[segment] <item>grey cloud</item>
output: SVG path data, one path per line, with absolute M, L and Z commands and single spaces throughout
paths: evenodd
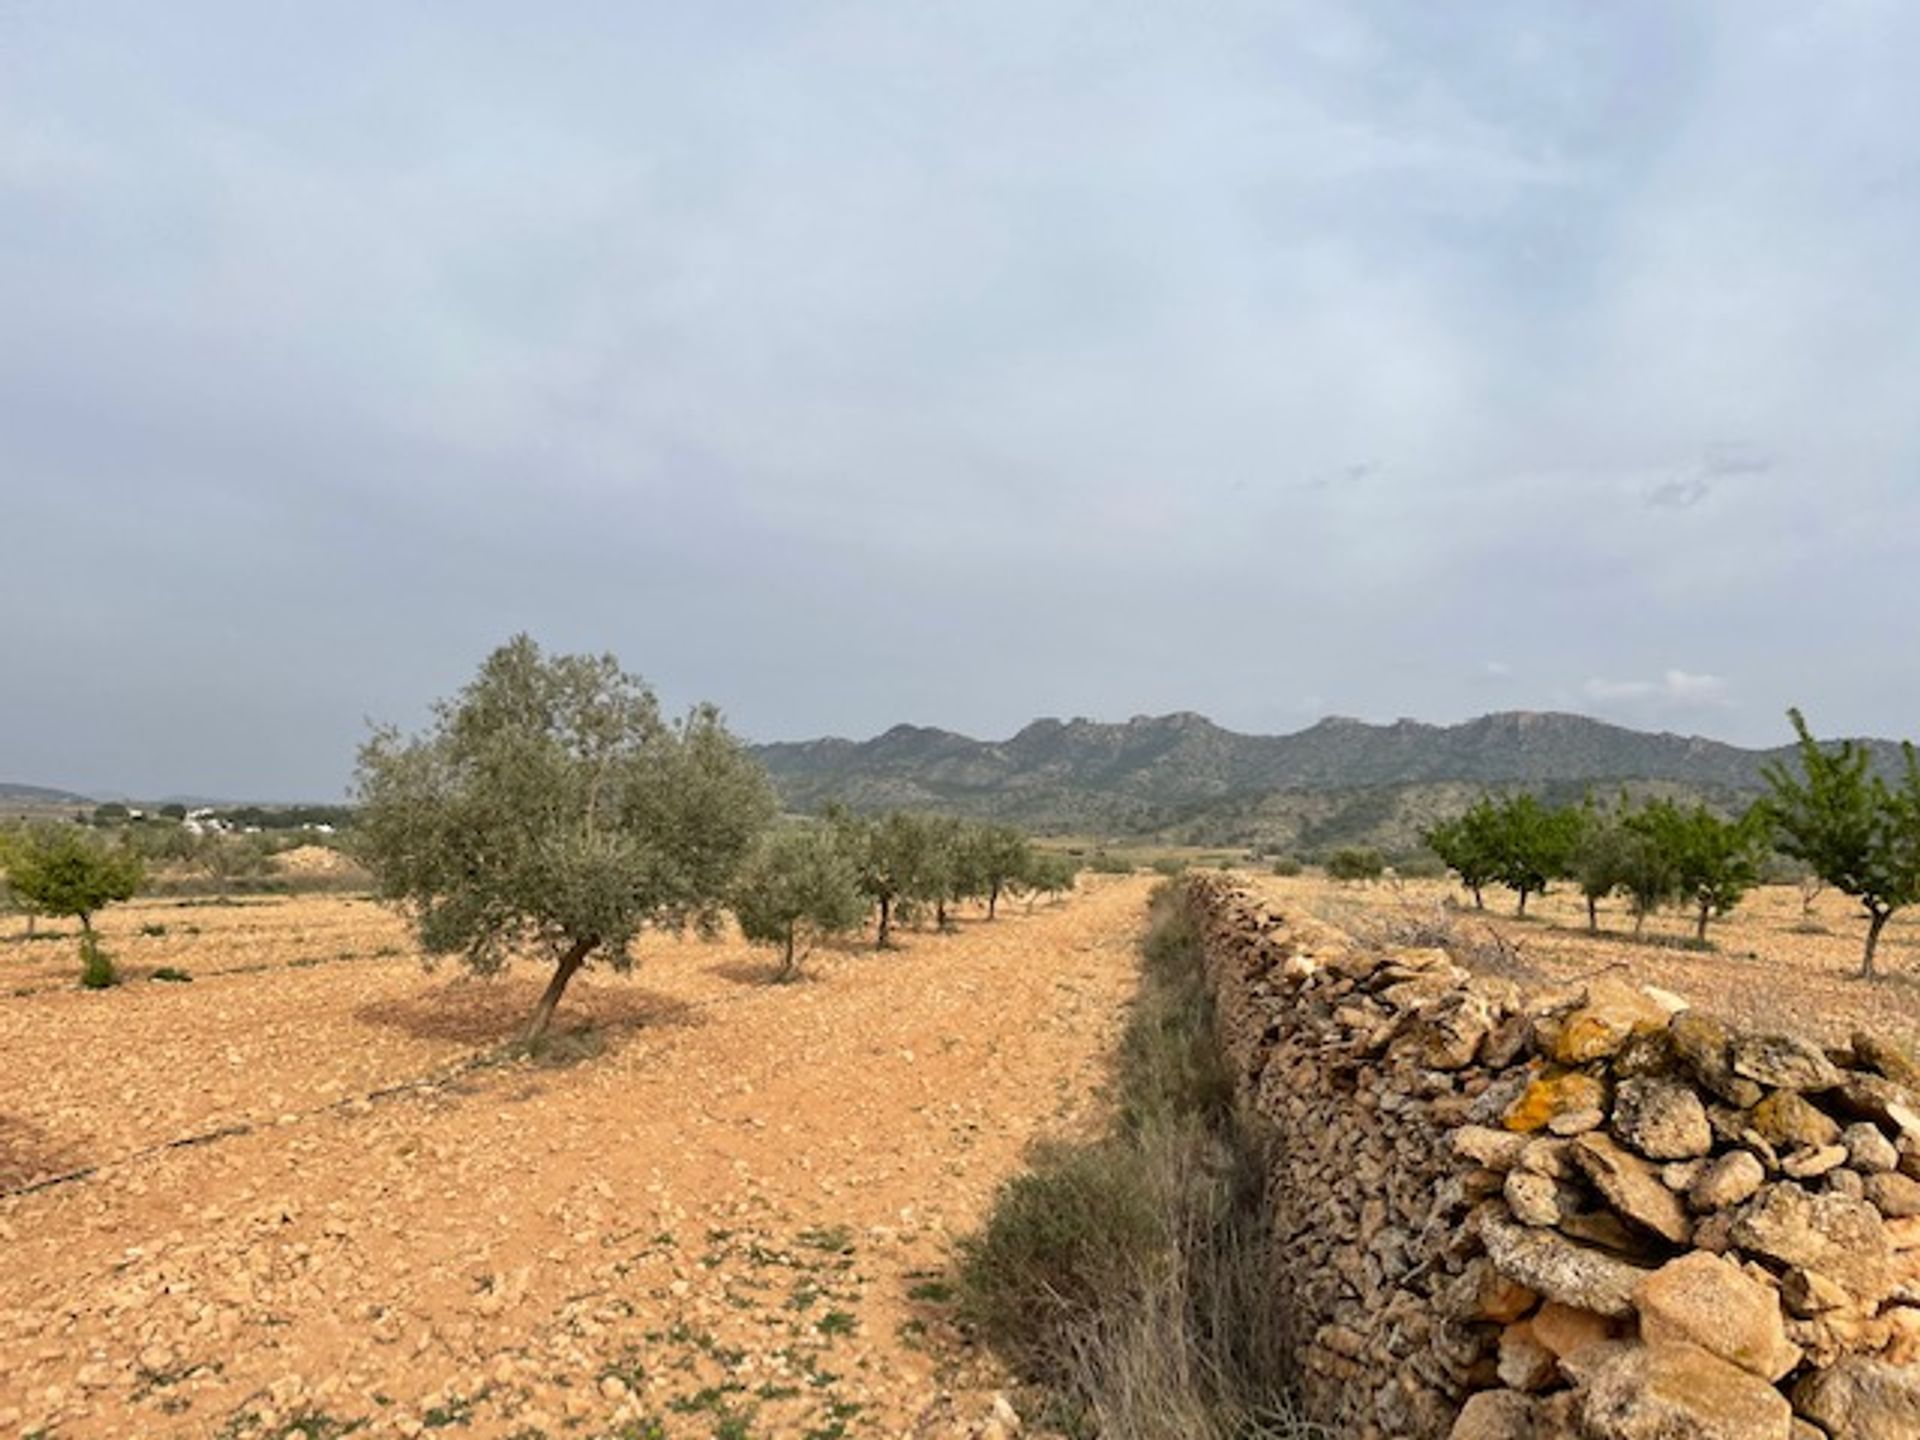
M 366 714 L 410 720 L 510 630 L 618 653 L 677 702 L 710 694 L 755 736 L 870 732 L 902 718 L 1002 734 L 1032 715 L 1198 708 L 1246 728 L 1301 724 L 1301 707 L 1449 719 L 1489 704 L 1676 705 L 1736 740 L 1775 740 L 1795 699 L 1848 730 L 1910 730 L 1917 683 L 1873 661 L 1907 643 L 1920 428 L 1908 391 L 1920 358 L 1915 92 L 1899 59 L 1920 44 L 1920 13 L 1901 7 L 1413 6 L 1234 2 L 1200 9 L 1037 5 L 640 7 L 585 18 L 509 5 L 292 8 L 248 5 L 32 7 L 9 16 L 0 62 L 0 607 L 13 618 L 0 639 L 0 777 L 132 790 L 335 793 Z M 1675 649 L 1741 703 L 1702 707 L 1663 678 Z M 1585 691 L 1588 678 L 1648 686 L 1641 699 Z

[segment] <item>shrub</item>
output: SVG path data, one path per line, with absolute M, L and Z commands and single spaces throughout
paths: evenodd
M 97 937 L 90 929 L 83 932 L 81 943 L 82 970 L 80 983 L 86 989 L 104 989 L 114 985 L 118 978 L 115 967 L 110 957 L 100 945 Z
M 1130 858 L 1101 849 L 1096 851 L 1086 862 L 1086 867 L 1090 872 L 1104 874 L 1121 874 L 1126 875 L 1134 873 L 1136 866 Z
M 1297 877 L 1303 873 L 1304 866 L 1296 856 L 1286 855 L 1274 859 L 1271 864 L 1271 873 L 1278 877 Z
M 1344 847 L 1333 852 L 1326 860 L 1325 867 L 1328 877 L 1345 882 L 1362 882 L 1378 879 L 1384 872 L 1384 860 L 1377 850 L 1361 847 Z
M 1112 1133 L 1087 1143 L 1038 1146 L 1026 1172 L 1004 1185 L 983 1229 L 960 1246 L 960 1311 L 1026 1376 L 1050 1389 L 1056 1413 L 1041 1418 L 1065 1433 L 1162 1440 L 1225 1440 L 1306 1433 L 1290 1427 L 1288 1333 L 1271 1277 L 1258 1150 L 1237 1121 L 1228 1071 L 1217 1042 L 1194 928 L 1181 895 L 1164 887 L 1156 896 L 1143 953 L 1143 983 L 1121 1049 L 1118 1072 L 1119 1110 Z

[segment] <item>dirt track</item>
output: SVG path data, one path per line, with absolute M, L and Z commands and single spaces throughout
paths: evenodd
M 901 953 L 825 955 L 804 984 L 768 986 L 766 960 L 740 946 L 649 941 L 633 977 L 583 976 L 561 1011 L 566 1024 L 591 1019 L 606 1051 L 566 1067 L 473 1063 L 527 1011 L 541 979 L 532 969 L 495 983 L 421 972 L 393 922 L 365 905 L 319 899 L 228 910 L 123 911 L 108 939 L 133 968 L 174 963 L 196 972 L 192 984 L 139 981 L 99 996 L 48 986 L 65 973 L 53 945 L 9 946 L 0 1003 L 0 1188 L 91 1165 L 87 1178 L 0 1200 L 0 1433 L 82 1436 L 422 1434 L 834 1437 L 967 1434 L 989 1414 L 1001 1377 L 945 1324 L 944 1260 L 1031 1138 L 1088 1111 L 1135 977 L 1134 946 L 1147 880 L 1094 881 L 1071 903 L 908 940 Z M 211 1133 L 208 1143 L 155 1151 L 164 1142 Z

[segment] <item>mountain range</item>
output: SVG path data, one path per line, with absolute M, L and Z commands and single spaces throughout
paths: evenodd
M 1728 807 L 1764 791 L 1763 767 L 1792 757 L 1792 746 L 1757 751 L 1695 736 L 1638 731 L 1572 713 L 1502 712 L 1445 727 L 1403 719 L 1383 726 L 1335 716 L 1293 734 L 1266 737 L 1229 731 L 1198 714 L 1183 712 L 1116 723 L 1040 718 L 1005 741 L 982 741 L 937 728 L 899 725 L 868 741 L 833 738 L 756 746 L 789 808 L 808 812 L 836 800 L 859 810 L 926 808 L 1011 820 L 1039 829 L 1153 836 L 1202 844 L 1243 843 L 1288 848 L 1366 841 L 1392 849 L 1410 846 L 1419 827 L 1486 787 L 1524 787 L 1563 797 L 1610 786 L 1694 796 Z M 1900 749 L 1889 741 L 1867 741 L 1881 766 L 1896 764 Z

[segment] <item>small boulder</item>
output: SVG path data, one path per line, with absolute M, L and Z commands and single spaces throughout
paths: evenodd
M 1481 1224 L 1481 1237 L 1494 1268 L 1512 1284 L 1562 1304 L 1613 1318 L 1625 1318 L 1633 1315 L 1632 1295 L 1648 1269 L 1573 1242 L 1553 1231 L 1527 1227 L 1491 1214 Z
M 1800 1359 L 1800 1351 L 1787 1341 L 1778 1293 L 1771 1286 L 1753 1278 L 1731 1261 L 1702 1252 L 1692 1252 L 1669 1263 L 1643 1280 L 1635 1295 L 1643 1339 L 1652 1344 L 1675 1342 L 1696 1345 L 1771 1382 L 1790 1372 Z
M 1607 1342 L 1617 1337 L 1621 1328 L 1619 1323 L 1595 1312 L 1548 1299 L 1529 1320 L 1531 1338 L 1554 1354 L 1557 1360 L 1565 1359 L 1590 1346 Z
M 1887 1035 L 1855 1030 L 1851 1039 L 1851 1048 L 1857 1061 L 1885 1078 L 1911 1089 L 1920 1090 L 1920 1053 Z
M 1609 976 L 1591 985 L 1583 1002 L 1569 1011 L 1535 1020 L 1536 1042 L 1546 1055 L 1564 1065 L 1579 1065 L 1616 1055 L 1632 1036 L 1665 1029 L 1672 1017 L 1664 1008 L 1637 989 Z
M 1771 1144 L 1779 1148 L 1822 1147 L 1837 1143 L 1841 1133 L 1840 1125 L 1794 1090 L 1781 1089 L 1767 1096 L 1751 1110 L 1750 1121 L 1753 1129 Z
M 1534 1440 L 1539 1432 L 1537 1402 L 1529 1395 L 1511 1390 L 1483 1390 L 1469 1397 L 1449 1431 L 1449 1440 Z
M 1854 1440 L 1911 1440 L 1920 1433 L 1920 1370 L 1849 1355 L 1827 1369 L 1813 1372 L 1794 1387 L 1793 1406 L 1803 1416 L 1822 1427 L 1829 1435 Z
M 1531 1322 L 1525 1320 L 1504 1329 L 1499 1340 L 1497 1372 L 1502 1383 L 1514 1390 L 1532 1392 L 1544 1390 L 1554 1383 L 1559 1373 L 1556 1353 L 1533 1336 Z
M 1898 1173 L 1883 1173 L 1869 1176 L 1864 1183 L 1864 1196 L 1884 1217 L 1898 1219 L 1920 1216 L 1920 1182 Z
M 1813 1043 L 1795 1036 L 1781 1035 L 1736 1035 L 1729 1045 L 1729 1061 L 1734 1074 L 1754 1081 L 1767 1088 L 1817 1092 L 1835 1088 L 1846 1078 L 1839 1068 Z
M 1643 1156 L 1657 1160 L 1683 1160 L 1705 1155 L 1712 1149 L 1713 1136 L 1704 1105 L 1691 1088 L 1667 1080 L 1647 1077 L 1624 1080 L 1619 1086 L 1613 1110 L 1612 1130 L 1619 1139 Z
M 1627 1151 L 1603 1134 L 1586 1134 L 1574 1143 L 1572 1154 L 1577 1163 L 1617 1213 L 1675 1245 L 1685 1244 L 1692 1235 L 1692 1223 L 1680 1199 L 1664 1186 L 1647 1162 Z
M 1740 1107 L 1750 1106 L 1762 1098 L 1763 1090 L 1755 1081 L 1734 1075 L 1729 1056 L 1732 1035 L 1722 1023 L 1696 1010 L 1689 1010 L 1673 1018 L 1668 1033 L 1674 1055 L 1697 1082 L 1725 1101 Z
M 1873 1123 L 1859 1122 L 1846 1127 L 1842 1133 L 1841 1142 L 1847 1149 L 1850 1166 L 1864 1175 L 1895 1171 L 1899 1164 L 1899 1151 Z
M 1503 1188 L 1504 1197 L 1512 1214 L 1524 1224 L 1535 1226 L 1552 1226 L 1560 1220 L 1561 1212 L 1558 1195 L 1560 1183 L 1547 1176 L 1524 1170 L 1513 1170 L 1507 1174 Z
M 1846 1163 L 1847 1151 L 1843 1145 L 1834 1144 L 1823 1146 L 1799 1149 L 1783 1157 L 1781 1161 L 1781 1171 L 1790 1178 L 1799 1179 L 1817 1178 L 1833 1172 Z
M 1743 1250 L 1787 1266 L 1803 1266 L 1834 1279 L 1861 1302 L 1878 1303 L 1893 1290 L 1892 1251 L 1882 1217 L 1871 1205 L 1836 1194 L 1814 1195 L 1788 1180 L 1767 1187 L 1737 1213 L 1731 1232 L 1734 1243 Z
M 1696 1211 L 1712 1212 L 1743 1203 L 1757 1192 L 1765 1179 L 1765 1171 L 1759 1160 L 1747 1150 L 1730 1151 L 1710 1162 L 1700 1173 L 1688 1191 L 1689 1202 Z
M 1578 1367 L 1584 1387 L 1580 1413 L 1583 1434 L 1593 1440 L 1788 1440 L 1794 1412 L 1784 1396 L 1766 1381 L 1696 1346 L 1672 1343 L 1618 1344 L 1585 1353 Z
M 1524 1135 L 1479 1125 L 1465 1125 L 1452 1132 L 1451 1143 L 1455 1155 L 1486 1168 L 1504 1172 L 1515 1167 L 1529 1142 Z
M 1501 1123 L 1507 1130 L 1520 1133 L 1532 1133 L 1547 1128 L 1556 1117 L 1575 1112 L 1603 1112 L 1609 1097 L 1603 1080 L 1579 1071 L 1546 1071 L 1532 1080 L 1502 1115 Z

